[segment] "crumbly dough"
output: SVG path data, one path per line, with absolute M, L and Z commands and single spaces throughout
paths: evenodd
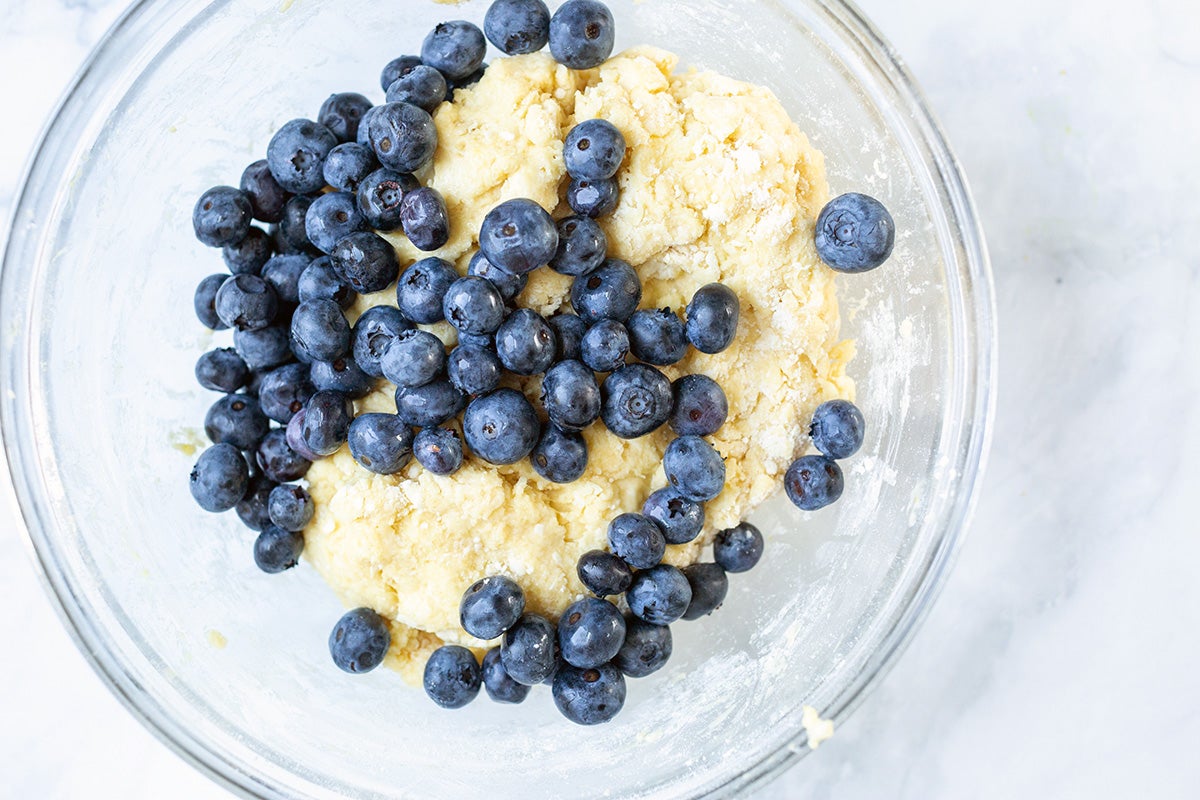
M 841 341 L 833 275 L 815 257 L 813 223 L 828 194 L 822 158 L 768 90 L 708 72 L 673 74 L 678 58 L 660 50 L 641 48 L 622 53 L 594 71 L 570 71 L 543 54 L 498 59 L 476 86 L 461 91 L 435 114 L 440 149 L 423 180 L 443 193 L 451 215 L 451 239 L 438 254 L 465 270 L 484 214 L 503 200 L 525 196 L 564 217 L 562 141 L 576 122 L 603 116 L 622 130 L 628 144 L 618 210 L 603 222 L 612 255 L 634 264 L 645 286 L 643 308 L 668 306 L 681 312 L 697 287 L 716 280 L 730 286 L 741 299 L 741 320 L 735 344 L 719 356 L 694 353 L 666 372 L 671 379 L 692 371 L 709 374 L 726 390 L 730 418 L 712 441 L 726 459 L 727 487 L 708 505 L 706 534 L 690 545 L 669 547 L 666 561 L 679 565 L 695 562 L 714 531 L 732 526 L 780 488 L 783 472 L 807 443 L 805 425 L 818 403 L 854 392 L 844 368 L 853 354 L 853 344 Z M 607 522 L 622 512 L 639 510 L 648 493 L 666 484 L 659 460 L 672 435 L 668 427 L 636 441 L 621 441 L 598 423 L 585 432 L 591 459 L 583 479 L 565 486 L 544 481 L 526 462 L 500 468 L 470 459 L 454 477 L 435 477 L 414 462 L 397 476 L 376 476 L 357 466 L 345 447 L 307 473 L 317 512 L 306 532 L 306 557 L 348 606 L 368 605 L 393 622 L 389 665 L 418 682 L 428 653 L 444 641 L 482 647 L 459 626 L 458 605 L 464 589 L 481 577 L 502 572 L 521 582 L 529 609 L 553 617 L 584 592 L 574 569 L 581 553 L 606 546 Z M 519 302 L 544 314 L 568 307 L 569 279 L 544 268 L 534 272 Z M 394 412 L 393 387 L 383 380 L 377 391 L 358 403 L 361 410 Z M 399 235 L 391 237 L 405 265 L 424 256 Z M 396 302 L 392 290 L 360 299 L 351 317 L 373 304 Z M 444 323 L 430 327 L 450 344 L 454 335 Z M 536 398 L 539 380 L 514 383 Z

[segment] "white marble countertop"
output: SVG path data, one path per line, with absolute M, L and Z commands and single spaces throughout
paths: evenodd
M 833 740 L 756 798 L 1191 798 L 1200 796 L 1200 684 L 1194 669 L 1200 653 L 1200 528 L 1189 500 L 1200 485 L 1200 97 L 1200 6 L 1193 0 L 1005 0 L 860 0 L 920 79 L 967 171 L 987 230 L 995 269 L 1002 335 L 999 402 L 994 449 L 975 524 L 942 597 L 903 659 Z M 67 638 L 35 576 L 6 495 L 0 493 L 0 638 L 5 644 L 0 662 L 0 795 L 24 798 L 222 798 L 228 796 L 159 744 L 117 704 Z M 0 214 L 6 220 L 23 158 L 58 94 L 125 0 L 0 0 L 0 75 L 7 75 L 0 150 Z

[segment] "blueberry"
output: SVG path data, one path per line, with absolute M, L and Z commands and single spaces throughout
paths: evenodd
M 197 361 L 194 372 L 198 382 L 203 388 L 228 394 L 235 392 L 245 384 L 249 376 L 249 370 L 244 361 L 233 348 L 221 348 L 204 353 Z
M 553 330 L 542 316 L 531 309 L 519 308 L 512 312 L 495 333 L 495 348 L 501 362 L 510 372 L 526 376 L 544 373 L 555 361 L 556 343 Z
M 256 565 L 265 573 L 276 574 L 289 570 L 297 565 L 304 546 L 303 533 L 288 531 L 275 525 L 267 525 L 255 540 L 253 554 Z
M 358 399 L 367 395 L 374 387 L 375 380 L 360 369 L 351 356 L 344 356 L 331 362 L 313 362 L 311 366 L 311 377 L 313 385 L 319 390 L 329 390 L 341 393 L 352 399 Z
M 260 383 L 258 396 L 261 409 L 266 416 L 275 421 L 286 424 L 294 414 L 304 407 L 316 390 L 310 378 L 310 370 L 306 365 L 293 363 L 276 368 L 264 374 Z
M 370 608 L 356 608 L 342 616 L 331 633 L 329 640 L 329 650 L 334 663 L 342 670 L 349 673 L 366 673 L 382 664 L 390 646 L 391 638 L 388 622 Z
M 843 459 L 850 457 L 859 450 L 863 442 L 865 433 L 865 420 L 860 410 L 851 402 L 839 398 L 824 403 L 818 407 L 814 413 L 810 429 L 810 433 L 814 446 L 821 452 L 830 458 Z
M 382 168 L 369 173 L 360 183 L 356 193 L 356 199 L 360 213 L 372 228 L 382 231 L 393 231 L 402 228 L 401 205 L 405 195 L 417 189 L 420 185 L 412 175 Z
M 725 466 L 721 455 L 705 440 L 697 436 L 684 436 L 673 440 L 664 453 L 663 464 L 666 475 L 671 484 L 682 496 L 695 501 L 709 501 L 719 495 L 725 484 Z
M 610 524 L 608 530 L 608 542 L 612 552 L 634 568 L 642 570 L 651 568 L 660 563 L 665 551 L 666 543 L 662 529 L 654 520 L 641 514 L 627 513 L 618 516 Z
M 499 465 L 516 463 L 531 453 L 539 440 L 540 426 L 535 411 L 524 395 L 512 389 L 505 388 L 472 400 L 467 407 L 463 422 L 464 436 L 469 447 L 478 456 L 489 463 Z
M 323 173 L 326 183 L 341 192 L 356 193 L 359 187 L 366 177 L 379 169 L 379 164 L 372 149 L 368 146 L 352 142 L 346 142 L 332 149 L 324 162 Z
M 478 695 L 482 682 L 480 666 L 474 654 L 466 648 L 458 645 L 444 645 L 433 652 L 428 659 L 424 672 L 423 683 L 427 695 L 441 708 L 454 709 L 460 708 L 471 702 Z
M 395 280 L 399 271 L 399 263 L 394 249 L 390 243 L 372 231 L 363 231 L 348 235 L 339 241 L 330 253 L 330 259 L 336 273 L 359 292 L 365 294 L 384 290 Z
M 817 219 L 815 242 L 818 255 L 829 267 L 839 272 L 859 273 L 871 270 L 881 265 L 892 253 L 895 237 L 895 225 L 890 213 L 877 199 L 858 193 L 847 193 L 834 198 L 823 209 Z
M 558 625 L 558 636 L 562 657 L 570 665 L 583 668 L 597 667 L 608 662 L 616 655 L 625 638 L 625 622 L 620 612 L 611 602 L 589 596 L 573 603 L 564 610 Z
M 372 306 L 358 318 L 352 330 L 352 346 L 354 362 L 367 374 L 373 377 L 382 377 L 382 370 L 380 360 L 392 342 L 401 332 L 414 329 L 412 323 L 406 319 L 399 310 L 390 306 Z
M 259 274 L 263 266 L 272 255 L 274 248 L 274 240 L 260 228 L 251 226 L 244 237 L 238 243 L 225 246 L 222 251 L 223 259 L 231 274 Z
M 712 613 L 723 603 L 728 591 L 728 579 L 724 569 L 716 563 L 698 563 L 685 567 L 682 571 L 691 588 L 691 600 L 682 618 L 686 620 L 695 620 Z
M 526 286 L 528 279 L 527 274 L 512 274 L 492 264 L 481 251 L 475 253 L 470 260 L 468 268 L 468 275 L 484 278 L 491 281 L 499 291 L 503 299 L 507 302 L 512 302 Z
M 582 556 L 577 565 L 577 573 L 580 580 L 587 589 L 599 597 L 623 594 L 632 583 L 633 573 L 628 564 L 616 555 L 602 550 L 592 550 Z
M 567 360 L 581 360 L 582 354 L 582 340 L 588 329 L 587 323 L 577 315 L 563 312 L 554 314 L 548 321 L 556 336 L 557 344 L 557 356 L 558 361 Z
M 387 475 L 395 474 L 404 468 L 411 460 L 414 437 L 411 427 L 396 415 L 379 413 L 365 413 L 356 417 L 350 425 L 347 436 L 351 455 L 364 468 L 373 473 Z
M 279 484 L 263 475 L 258 475 L 251 478 L 247 492 L 234 508 L 239 518 L 246 527 L 255 531 L 261 531 L 271 524 L 268 505 L 270 494 Z
M 321 456 L 310 449 L 304 440 L 303 431 L 306 418 L 306 410 L 302 408 L 289 421 L 285 428 L 285 443 L 300 457 L 310 462 L 318 460 Z
M 516 624 L 524 612 L 525 596 L 520 586 L 509 577 L 498 575 L 481 579 L 475 583 L 464 593 L 460 605 L 460 619 L 463 629 L 470 635 L 483 640 L 495 639 Z
M 238 189 L 227 186 L 217 186 L 206 191 L 196 202 L 193 212 L 193 226 L 196 237 L 204 244 L 211 247 L 224 247 L 237 244 L 246 236 L 250 228 L 252 216 L 252 208 L 248 197 Z
M 632 439 L 647 435 L 662 426 L 670 416 L 672 401 L 670 382 L 663 374 L 653 367 L 640 364 L 632 364 L 620 368 L 610 374 L 601 385 L 602 401 L 601 417 L 609 430 L 621 438 Z
M 528 686 L 540 684 L 555 672 L 558 658 L 557 653 L 555 628 L 548 620 L 536 614 L 526 613 L 511 627 L 506 631 L 501 648 L 501 662 L 511 678 L 521 684 Z
M 576 277 L 572 284 L 570 296 L 572 306 L 578 315 L 591 324 L 608 317 L 621 322 L 628 320 L 641 301 L 642 287 L 636 271 L 627 263 L 618 259 L 609 258 L 598 268 L 588 275 Z
M 400 211 L 401 222 L 404 232 L 414 247 L 424 251 L 437 250 L 446 244 L 449 238 L 449 221 L 447 209 L 443 197 L 437 190 L 430 187 L 420 187 L 405 194 L 401 202 Z
M 705 511 L 701 504 L 683 497 L 671 487 L 664 487 L 651 494 L 643 505 L 642 514 L 657 522 L 664 534 L 667 543 L 676 545 L 688 543 L 695 540 L 702 530 L 705 519 Z
M 306 229 L 309 240 L 320 250 L 325 253 L 330 253 L 339 240 L 352 233 L 368 229 L 367 223 L 358 210 L 355 196 L 347 192 L 331 192 L 322 195 L 311 203 L 306 215 Z
M 485 394 L 497 388 L 502 372 L 502 368 L 499 358 L 490 350 L 470 345 L 460 344 L 451 351 L 448 360 L 447 372 L 450 382 L 464 393 L 472 396 Z
M 573 69 L 583 70 L 598 67 L 611 55 L 615 41 L 615 25 L 613 17 L 606 5 L 596 0 L 568 0 L 552 16 L 549 31 L 549 42 L 552 55 L 559 62 Z
M 385 167 L 404 173 L 415 172 L 430 161 L 437 147 L 437 132 L 432 119 L 427 111 L 409 103 L 387 103 L 379 107 L 370 117 L 368 131 L 369 141 L 380 163 Z
M 352 305 L 357 297 L 357 292 L 334 271 L 330 258 L 323 256 L 309 263 L 301 273 L 297 283 L 298 302 L 317 299 L 332 300 L 344 310 Z
M 226 279 L 216 293 L 214 305 L 217 314 L 223 324 L 241 330 L 257 330 L 267 327 L 275 317 L 279 306 L 278 298 L 272 287 L 262 278 L 252 275 L 236 275 Z
M 229 443 L 241 450 L 252 450 L 269 431 L 269 420 L 261 410 L 258 403 L 253 397 L 243 394 L 228 394 L 216 401 L 207 411 L 204 424 L 206 434 L 213 443 Z
M 612 664 L 628 677 L 638 678 L 645 677 L 661 669 L 670 658 L 673 648 L 673 642 L 670 628 L 664 625 L 656 625 L 648 623 L 631 615 L 626 621 L 626 633 L 625 640 Z
M 593 119 L 579 123 L 569 132 L 564 145 L 564 160 L 567 173 L 573 178 L 581 180 L 598 181 L 610 179 L 617 173 L 626 154 L 626 142 L 620 130 L 608 120 Z
M 587 330 L 581 342 L 581 358 L 588 367 L 598 372 L 611 372 L 623 367 L 630 350 L 629 332 L 625 325 L 613 319 L 601 319 Z
M 190 489 L 193 497 L 204 510 L 211 512 L 221 512 L 234 508 L 246 493 L 249 485 L 248 466 L 240 451 L 234 445 L 221 443 L 209 448 L 202 453 L 190 474 Z
M 268 512 L 270 521 L 280 528 L 290 531 L 302 531 L 312 519 L 314 512 L 314 503 L 309 493 L 302 487 L 292 484 L 280 484 L 271 489 L 268 501 Z
M 263 222 L 276 223 L 282 219 L 284 207 L 290 196 L 278 183 L 271 173 L 266 160 L 262 159 L 254 162 L 246 167 L 240 179 L 240 188 L 250 203 L 253 217 Z
M 463 409 L 467 398 L 447 380 L 441 379 L 418 387 L 397 389 L 396 394 L 397 415 L 415 427 L 430 427 L 439 425 L 455 417 Z
M 421 47 L 421 59 L 423 63 L 438 70 L 450 79 L 459 79 L 467 77 L 478 69 L 483 63 L 487 44 L 483 32 L 474 24 L 460 20 L 439 23 L 426 37 Z
M 447 290 L 460 277 L 451 263 L 436 257 L 430 257 L 415 262 L 404 271 L 397 282 L 397 303 L 399 308 L 408 319 L 421 324 L 432 324 L 443 320 L 443 303 Z
M 416 436 L 413 445 L 415 459 L 426 469 L 436 475 L 449 475 L 458 471 L 462 464 L 464 457 L 462 443 L 457 432 L 453 429 L 441 427 L 423 428 Z
M 548 265 L 555 271 L 565 275 L 577 277 L 587 274 L 599 267 L 605 259 L 607 248 L 607 237 L 603 230 L 595 220 L 584 216 L 570 216 L 559 221 L 556 226 L 559 238 L 558 249 Z
M 542 477 L 554 483 L 566 484 L 578 480 L 586 470 L 588 459 L 588 450 L 586 442 L 579 433 L 564 431 L 553 425 L 547 425 L 531 456 L 531 462 L 535 471 Z
M 215 274 L 206 277 L 198 284 L 194 296 L 194 309 L 197 317 L 203 325 L 213 330 L 220 330 L 230 327 L 221 321 L 216 311 L 215 304 L 216 295 L 222 284 L 228 279 L 229 275 Z
M 670 421 L 671 428 L 679 435 L 707 436 L 716 433 L 724 423 L 728 414 L 728 405 L 726 397 L 719 384 L 707 376 L 698 374 L 689 374 L 678 379 L 672 383 L 674 406 Z
M 291 198 L 285 203 L 281 217 L 275 232 L 278 252 L 286 254 L 307 253 L 317 254 L 319 252 L 308 239 L 305 227 L 307 211 L 315 198 L 305 195 L 298 195 Z
M 420 57 L 413 55 L 403 55 L 389 62 L 382 70 L 380 79 L 381 89 L 386 92 L 389 87 L 397 80 L 403 77 L 422 64 Z
M 333 133 L 339 142 L 348 143 L 355 141 L 362 118 L 373 105 L 366 97 L 357 93 L 347 92 L 332 95 L 323 102 L 318 114 L 317 121 Z
M 294 119 L 285 124 L 272 138 L 267 148 L 267 162 L 272 175 L 283 189 L 298 194 L 319 192 L 325 185 L 323 170 L 324 162 L 329 153 L 340 141 L 329 128 L 307 119 Z
M 399 333 L 380 359 L 380 365 L 384 376 L 399 387 L 418 387 L 429 383 L 442 374 L 446 361 L 445 349 L 440 339 L 427 331 L 413 329 Z
M 313 452 L 321 456 L 328 456 L 336 452 L 347 439 L 353 416 L 353 410 L 350 400 L 340 393 L 329 391 L 319 391 L 312 396 L 305 407 L 305 417 L 302 434 L 305 445 Z
M 415 105 L 432 114 L 447 97 L 448 86 L 445 78 L 439 70 L 423 65 L 415 68 L 391 84 L 387 89 L 387 103 L 408 103 Z
M 630 610 L 634 615 L 651 624 L 666 625 L 682 617 L 692 601 L 692 590 L 687 578 L 679 569 L 663 563 L 636 574 L 626 597 Z
M 490 334 L 497 331 L 504 319 L 505 311 L 503 300 L 498 289 L 488 280 L 473 276 L 467 276 L 458 279 L 448 287 L 443 299 L 443 317 L 460 332 L 472 334 Z
M 278 483 L 285 483 L 299 479 L 305 475 L 311 465 L 311 461 L 288 445 L 286 431 L 280 428 L 272 430 L 264 437 L 255 454 L 256 463 L 261 471 L 269 478 Z
M 235 331 L 233 335 L 235 349 L 252 371 L 260 372 L 286 363 L 293 358 L 290 341 L 290 325 L 277 324 L 258 330 Z
M 810 455 L 799 458 L 790 466 L 785 474 L 784 484 L 787 495 L 793 504 L 804 511 L 813 511 L 828 506 L 839 499 L 844 489 L 844 477 L 841 469 L 835 461 L 825 456 Z
M 762 556 L 764 545 L 763 537 L 758 528 L 747 522 L 743 522 L 736 527 L 718 532 L 713 543 L 714 559 L 726 572 L 739 573 L 748 571 L 756 565 Z
M 485 690 L 492 700 L 499 703 L 518 704 L 524 701 L 531 688 L 512 679 L 503 665 L 501 657 L 501 647 L 494 647 L 486 653 L 482 663 L 482 679 Z
M 262 269 L 261 276 L 274 290 L 280 302 L 286 304 L 294 304 L 299 303 L 299 279 L 311 261 L 307 255 L 279 255 L 268 260 Z
M 548 370 L 543 380 L 541 402 L 551 422 L 566 431 L 581 431 L 600 417 L 601 393 L 592 371 L 578 361 L 569 360 L 559 362 Z
M 615 211 L 619 201 L 619 187 L 616 179 L 595 180 L 583 179 L 572 179 L 568 187 L 566 198 L 569 206 L 576 214 L 593 219 L 609 215 Z
M 686 310 L 686 333 L 688 341 L 699 351 L 709 354 L 719 353 L 728 348 L 733 341 L 737 331 L 740 305 L 737 296 L 732 290 L 720 283 L 710 283 L 697 290 Z
M 626 324 L 632 354 L 642 362 L 662 366 L 674 365 L 687 354 L 687 343 L 683 323 L 675 313 L 668 308 L 651 310 L 640 310 L 633 313 Z
M 293 349 L 303 361 L 332 361 L 349 353 L 351 333 L 350 326 L 337 303 L 330 300 L 317 299 L 304 302 L 295 311 L 292 318 L 291 333 Z
M 620 712 L 626 697 L 626 686 L 624 677 L 618 669 L 609 663 L 600 666 L 586 669 L 566 665 L 555 675 L 552 691 L 556 705 L 561 713 L 569 720 L 579 725 L 594 725 L 608 722 Z
M 558 233 L 554 221 L 544 209 L 532 200 L 522 198 L 507 201 L 497 206 L 487 214 L 481 226 L 479 238 L 479 248 L 492 264 L 512 274 L 524 274 L 548 263 L 555 256 L 558 246 Z
M 541 49 L 548 43 L 549 35 L 550 13 L 545 3 L 540 0 L 495 0 L 485 15 L 483 29 L 489 41 L 507 55 L 531 54 Z

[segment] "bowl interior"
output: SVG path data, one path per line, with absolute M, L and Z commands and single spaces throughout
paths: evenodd
M 196 244 L 189 225 L 193 200 L 206 186 L 236 182 L 243 165 L 260 157 L 273 130 L 289 118 L 312 115 L 330 92 L 356 89 L 381 102 L 377 69 L 395 55 L 415 51 L 428 28 L 447 17 L 480 21 L 488 3 L 257 0 L 179 2 L 139 10 L 127 25 L 128 48 L 101 56 L 95 94 L 74 97 L 35 171 L 37 210 L 6 268 L 5 310 L 24 322 L 4 333 L 17 375 L 14 450 L 35 543 L 59 595 L 69 594 L 75 624 L 138 708 L 194 756 L 243 788 L 265 796 L 472 796 L 523 797 L 569 787 L 572 796 L 690 796 L 736 785 L 803 742 L 802 706 L 840 712 L 931 578 L 930 566 L 946 551 L 975 474 L 962 466 L 975 415 L 972 298 L 953 212 L 906 109 L 819 4 L 722 0 L 617 0 L 618 48 L 648 42 L 680 53 L 685 63 L 771 87 L 826 157 L 833 193 L 860 189 L 889 205 L 901 235 L 887 267 L 840 282 L 844 335 L 859 341 L 852 372 L 869 425 L 866 446 L 850 464 L 844 500 L 819 514 L 801 514 L 778 497 L 751 518 L 766 532 L 768 556 L 754 573 L 735 577 L 724 609 L 702 622 L 675 625 L 675 655 L 666 670 L 631 684 L 626 711 L 611 725 L 585 730 L 561 721 L 545 689 L 517 708 L 478 702 L 458 713 L 442 712 L 387 670 L 352 679 L 331 666 L 325 640 L 342 607 L 309 567 L 276 577 L 260 574 L 248 556 L 252 537 L 232 515 L 208 516 L 195 510 L 185 483 L 211 395 L 193 385 L 192 366 L 200 351 L 230 342 L 203 329 L 191 313 L 191 289 L 202 276 L 222 270 L 218 255 Z

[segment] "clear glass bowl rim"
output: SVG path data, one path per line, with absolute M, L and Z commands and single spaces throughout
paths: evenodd
M 147 68 L 153 56 L 138 64 L 123 63 L 126 53 L 139 53 L 147 40 L 173 21 L 188 0 L 140 0 L 126 9 L 94 48 L 51 114 L 27 163 L 13 207 L 9 238 L 0 268 L 0 318 L 21 323 L 4 331 L 0 367 L 5 390 L 0 406 L 0 433 L 30 553 L 52 602 L 79 649 L 110 690 L 149 731 L 196 768 L 237 795 L 253 798 L 285 798 L 270 782 L 241 768 L 217 749 L 177 724 L 167 709 L 141 687 L 107 643 L 106 633 L 89 618 L 55 552 L 47 494 L 39 479 L 37 448 L 31 431 L 32 405 L 29 377 L 36 368 L 33 349 L 36 340 L 26 315 L 20 313 L 30 300 L 28 278 L 18 268 L 37 261 L 40 221 L 63 199 L 43 189 L 52 155 L 74 149 L 86 120 L 88 104 L 126 70 Z M 896 661 L 917 630 L 947 578 L 972 513 L 990 445 L 996 390 L 997 333 L 992 275 L 982 228 L 963 172 L 918 85 L 894 49 L 858 8 L 846 0 L 806 0 L 869 68 L 900 109 L 935 178 L 949 220 L 958 281 L 947 282 L 960 292 L 956 336 L 960 337 L 954 389 L 960 414 L 955 469 L 960 481 L 940 529 L 937 543 L 926 559 L 923 577 L 862 669 L 819 714 L 839 727 Z M 807 753 L 805 733 L 801 729 L 795 739 L 710 791 L 707 797 L 729 797 L 768 782 Z

